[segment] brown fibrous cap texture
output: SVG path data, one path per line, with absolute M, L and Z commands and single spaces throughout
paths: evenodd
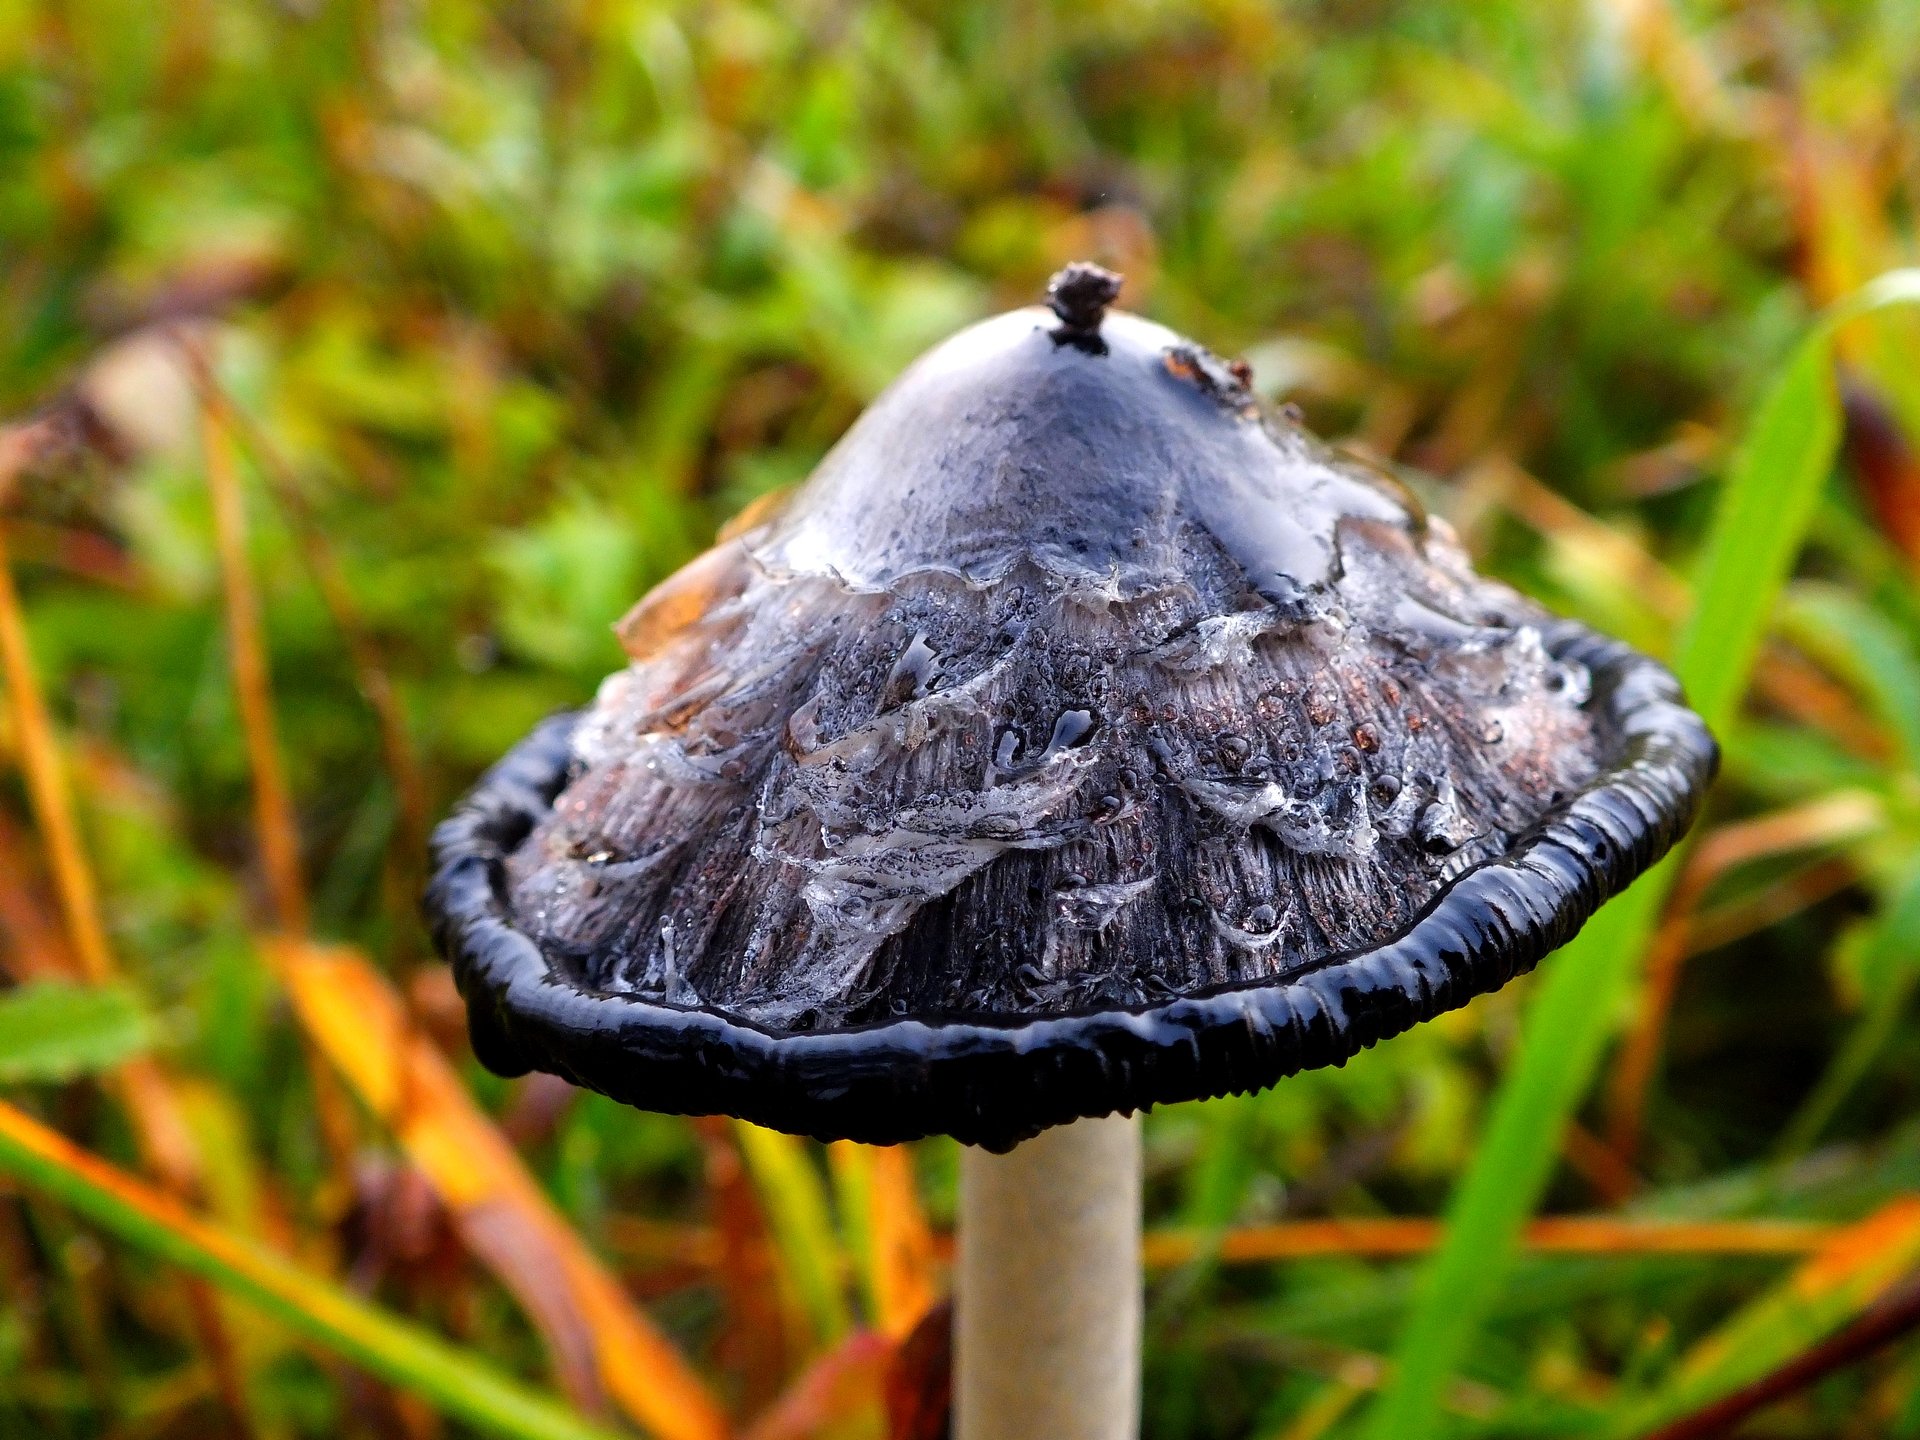
M 1544 614 L 1506 587 L 1475 575 L 1451 534 L 1394 482 L 1259 411 L 1239 371 L 1167 331 L 1106 307 L 1093 280 L 1057 282 L 1052 307 L 1067 326 L 1101 325 L 1099 352 L 1059 345 L 1045 310 L 999 317 L 933 352 L 881 399 L 797 496 L 766 511 L 650 595 L 620 627 L 630 656 L 574 730 L 568 783 L 505 869 L 513 922 L 587 989 L 721 1011 L 776 1031 L 815 1031 L 898 1020 L 1072 1014 L 1289 976 L 1402 933 L 1456 876 L 1507 851 L 1545 812 L 1594 778 L 1607 744 L 1588 708 L 1589 674 L 1542 643 Z

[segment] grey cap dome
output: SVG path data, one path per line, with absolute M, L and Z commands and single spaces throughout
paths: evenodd
M 1395 484 L 1262 411 L 1236 369 L 1154 322 L 1104 309 L 1098 271 L 1058 277 L 1052 309 L 1019 310 L 972 326 L 920 358 L 863 415 L 805 485 L 645 597 L 619 628 L 632 659 L 586 711 L 544 725 L 484 780 L 438 834 L 430 913 L 469 1003 L 476 1049 L 497 1070 L 551 1069 L 648 1109 L 736 1115 L 795 1131 L 884 1142 L 939 1132 L 1000 1148 L 1065 1119 L 1269 1084 L 1494 988 L 1563 940 L 1685 828 L 1716 762 L 1712 742 L 1659 666 L 1474 574 L 1450 534 Z

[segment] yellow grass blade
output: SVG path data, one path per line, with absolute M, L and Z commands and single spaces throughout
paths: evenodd
M 852 1322 L 842 1284 L 841 1250 L 833 1229 L 825 1188 L 802 1140 L 739 1120 L 733 1130 L 776 1242 L 778 1262 L 818 1341 L 837 1342 L 849 1332 Z
M 897 1339 L 907 1334 L 936 1299 L 934 1241 L 919 1201 L 910 1146 L 871 1147 L 844 1141 L 831 1144 L 828 1153 L 843 1211 L 861 1267 L 869 1312 L 880 1332 Z

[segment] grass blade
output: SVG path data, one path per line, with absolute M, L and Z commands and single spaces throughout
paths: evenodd
M 68 1205 L 120 1239 L 250 1301 L 305 1338 L 416 1394 L 482 1431 L 514 1440 L 614 1440 L 612 1435 L 438 1337 L 349 1294 L 251 1242 L 204 1223 L 172 1199 L 79 1148 L 10 1105 L 0 1102 L 0 1171 Z
M 838 1343 L 853 1327 L 839 1265 L 842 1252 L 834 1234 L 826 1190 L 802 1140 L 741 1121 L 736 1123 L 735 1131 L 743 1159 L 755 1183 L 777 1245 L 779 1262 L 819 1342 Z
M 233 675 L 253 780 L 256 822 L 280 936 L 265 951 L 292 994 L 306 1035 L 399 1138 L 459 1223 L 463 1240 L 522 1304 L 549 1346 L 557 1375 L 583 1405 L 610 1394 L 636 1421 L 670 1440 L 710 1440 L 728 1428 L 718 1405 L 666 1336 L 656 1330 L 554 1207 L 439 1053 L 412 1029 L 403 1006 L 386 981 L 357 953 L 307 942 L 309 916 L 292 798 L 281 767 L 260 603 L 248 562 L 244 504 L 225 415 L 204 395 L 201 410 L 204 453 L 217 530 Z M 332 1083 L 330 1070 L 315 1064 L 316 1089 Z
M 144 1050 L 152 1039 L 148 1017 L 134 994 L 126 985 L 82 986 L 60 981 L 42 981 L 0 994 L 0 1081 L 60 1081 L 113 1066 Z
M 101 984 L 118 972 L 100 913 L 92 868 L 87 864 L 70 800 L 61 759 L 34 666 L 5 543 L 5 532 L 0 528 L 0 662 L 3 666 L 22 769 L 74 952 L 85 980 Z
M 858 1260 L 870 1322 L 882 1333 L 897 1339 L 909 1333 L 934 1302 L 936 1292 L 933 1271 L 934 1240 L 919 1202 L 911 1149 L 906 1146 L 874 1147 L 841 1140 L 828 1146 L 828 1158 L 847 1243 Z
M 307 1033 L 419 1166 L 460 1224 L 462 1235 L 536 1319 L 550 1322 L 549 1335 L 586 1348 L 606 1392 L 649 1431 L 668 1440 L 717 1440 L 729 1427 L 714 1397 L 667 1337 L 657 1330 L 547 1198 L 495 1125 L 479 1108 L 442 1055 L 413 1027 L 397 994 L 369 962 L 352 949 L 279 938 L 266 944 L 276 970 L 287 985 Z
M 62 760 L 34 662 L 6 548 L 4 527 L 0 527 L 0 668 L 4 673 L 10 712 L 34 817 L 52 872 L 78 980 L 95 987 L 115 984 L 121 975 L 101 913 L 95 879 L 81 837 Z M 110 1078 L 129 1115 L 144 1165 L 177 1196 L 196 1194 L 203 1178 L 204 1160 L 186 1122 L 171 1078 L 153 1056 L 134 1052 L 120 1063 Z M 235 1347 L 202 1282 L 190 1280 L 184 1288 L 195 1330 L 231 1418 L 240 1433 L 252 1433 L 245 1398 L 246 1380 L 234 1363 Z
M 1623 1440 L 1690 1413 L 1757 1380 L 1867 1310 L 1920 1261 L 1920 1200 L 1904 1195 L 1836 1235 L 1783 1282 L 1740 1311 L 1684 1356 L 1655 1394 L 1617 1417 L 1606 1433 Z
M 1625 1001 L 1636 965 L 1679 868 L 1672 855 L 1606 908 L 1545 967 L 1513 1064 L 1497 1093 L 1481 1145 L 1451 1201 L 1446 1238 L 1422 1276 L 1386 1391 L 1368 1416 L 1373 1440 L 1415 1440 L 1439 1432 L 1444 1386 L 1471 1345 L 1515 1248 L 1518 1233 L 1549 1179 L 1565 1122 L 1589 1086 Z M 1777 596 L 1792 566 L 1838 445 L 1841 415 L 1831 373 L 1830 340 L 1842 321 L 1886 305 L 1920 300 L 1920 269 L 1889 273 L 1828 314 L 1793 354 L 1762 401 L 1732 465 L 1700 564 L 1691 614 L 1675 649 L 1674 666 L 1693 704 L 1716 732 L 1734 720 Z
M 271 702 L 271 688 L 259 600 L 249 574 L 244 499 L 237 474 L 231 436 L 212 405 L 202 405 L 204 454 L 222 572 L 231 668 L 252 780 L 259 842 L 274 913 L 281 929 L 290 934 L 306 933 L 309 913 L 291 796 L 279 750 Z
M 877 1326 L 896 1340 L 907 1335 L 937 1301 L 933 1238 L 918 1196 L 912 1149 L 904 1145 L 865 1148 L 869 1162 L 869 1246 Z
M 1522 1232 L 1522 1245 L 1537 1253 L 1624 1256 L 1667 1254 L 1762 1256 L 1800 1256 L 1817 1249 L 1834 1239 L 1835 1227 L 1824 1223 L 1792 1220 L 1691 1220 L 1593 1215 L 1544 1218 L 1531 1222 Z M 1151 1229 L 1144 1237 L 1143 1263 L 1150 1269 L 1173 1267 L 1207 1254 L 1222 1264 L 1251 1264 L 1323 1256 L 1379 1256 L 1417 1255 L 1433 1249 L 1443 1233 L 1439 1222 L 1417 1218 L 1333 1218 L 1279 1222 L 1217 1231 L 1183 1228 Z

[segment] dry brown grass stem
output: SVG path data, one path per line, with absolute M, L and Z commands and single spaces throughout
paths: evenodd
M 4 528 L 0 526 L 0 661 L 3 665 L 21 763 L 75 957 L 83 976 L 91 983 L 105 983 L 117 972 L 99 908 L 96 884 L 82 846 L 53 731 L 34 670 L 23 616 L 13 581 Z
M 304 935 L 309 929 L 309 909 L 301 865 L 294 812 L 277 741 L 259 602 L 247 557 L 247 535 L 244 504 L 229 430 L 212 406 L 202 406 L 202 437 L 224 591 L 232 675 L 252 776 L 257 831 L 272 909 L 279 929 L 290 935 Z
M 87 984 L 107 984 L 120 976 L 99 905 L 97 885 L 82 842 L 58 746 L 35 669 L 5 539 L 5 526 L 0 524 L 0 668 L 4 673 L 21 765 L 67 931 L 68 953 Z M 167 1076 L 155 1059 L 141 1055 L 119 1065 L 111 1081 L 128 1113 L 143 1163 L 174 1196 L 190 1197 L 199 1190 L 202 1168 L 199 1150 Z M 209 1361 L 218 1394 L 231 1419 L 243 1433 L 251 1433 L 240 1366 L 211 1292 L 204 1282 L 188 1280 L 184 1288 L 193 1330 Z
M 394 786 L 400 821 L 396 852 L 409 859 L 424 852 L 428 825 L 428 801 L 424 779 L 398 694 L 386 664 L 361 615 L 334 550 L 290 464 L 255 421 L 231 399 L 197 351 L 189 351 L 189 361 L 203 405 L 238 438 L 258 466 L 281 514 L 285 517 L 309 573 L 344 644 L 357 687 L 375 716 L 383 758 Z
M 1840 844 L 1869 835 L 1885 822 L 1880 802 L 1863 792 L 1843 791 L 1797 806 L 1720 827 L 1706 834 L 1692 849 L 1646 957 L 1644 992 L 1610 1078 L 1608 1097 L 1608 1143 L 1628 1176 L 1640 1143 L 1647 1096 L 1664 1044 L 1668 1017 L 1685 959 L 1695 952 L 1696 913 L 1710 888 L 1728 872 L 1755 861 Z M 1631 1191 L 1605 1186 L 1608 1200 L 1619 1204 Z

